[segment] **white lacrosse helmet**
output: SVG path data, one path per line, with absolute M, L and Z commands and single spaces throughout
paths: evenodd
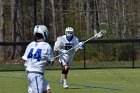
M 74 30 L 72 27 L 67 27 L 65 30 L 65 34 L 73 34 Z
M 43 34 L 42 35 L 45 41 L 46 39 L 47 41 L 48 35 L 48 30 L 46 26 L 44 25 L 36 25 L 34 28 L 34 35 L 37 33 Z

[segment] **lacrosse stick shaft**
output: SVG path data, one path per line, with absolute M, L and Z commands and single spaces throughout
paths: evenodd
M 91 40 L 92 39 L 96 38 L 96 36 L 94 36 L 84 41 L 83 44 Z
M 67 50 L 66 54 L 67 53 L 78 46 L 77 44 L 76 46 L 75 46 L 68 50 Z M 55 59 L 64 54 L 66 53 L 62 53 L 57 56 L 53 58 Z

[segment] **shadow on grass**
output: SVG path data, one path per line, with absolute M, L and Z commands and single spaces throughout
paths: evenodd
M 75 90 L 79 89 L 83 89 L 81 88 L 77 88 L 71 87 L 67 89 L 77 89 Z
M 112 88 L 99 86 L 92 86 L 81 84 L 69 84 L 69 85 L 82 87 L 87 88 L 97 88 L 107 90 L 116 91 L 120 91 L 121 89 L 116 88 Z M 49 81 L 47 82 L 60 84 L 62 83 Z M 67 88 L 70 89 L 83 89 L 81 88 Z

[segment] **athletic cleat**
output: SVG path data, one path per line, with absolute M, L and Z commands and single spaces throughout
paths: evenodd
M 66 89 L 69 87 L 67 86 L 69 85 L 65 84 L 62 86 Z

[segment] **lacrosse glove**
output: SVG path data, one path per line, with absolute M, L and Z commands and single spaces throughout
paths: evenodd
M 67 50 L 61 49 L 61 52 L 65 54 L 67 53 Z
M 83 44 L 83 42 L 79 42 L 78 47 L 78 49 L 83 49 L 84 42 Z

